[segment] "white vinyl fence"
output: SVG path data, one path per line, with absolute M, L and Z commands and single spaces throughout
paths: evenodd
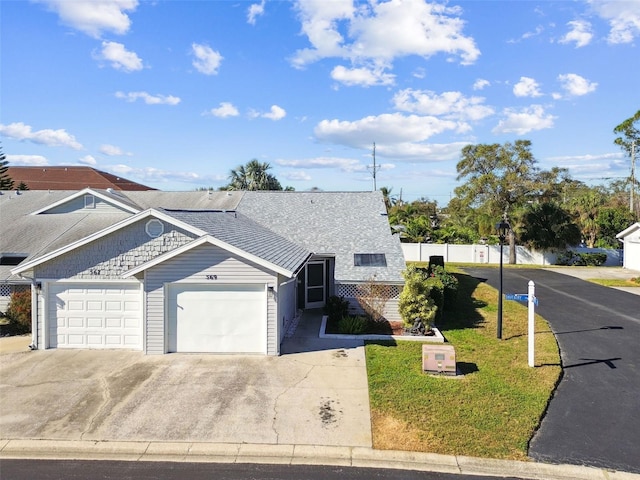
M 421 261 L 428 262 L 430 256 L 442 256 L 445 262 L 491 264 L 500 264 L 500 245 L 469 245 L 421 243 L 401 243 L 406 261 Z M 522 246 L 516 246 L 516 264 L 543 265 L 554 265 L 557 257 L 557 253 L 532 251 Z M 604 266 L 622 266 L 622 250 L 614 249 L 588 248 L 573 248 L 572 251 L 576 253 L 607 253 L 607 260 Z M 509 260 L 509 245 L 503 245 L 503 263 L 507 264 Z

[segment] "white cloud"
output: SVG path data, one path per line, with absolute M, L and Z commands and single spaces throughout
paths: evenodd
M 134 102 L 139 99 L 142 99 L 146 104 L 153 105 L 157 104 L 176 105 L 180 103 L 181 98 L 170 95 L 152 95 L 144 91 L 123 93 L 125 92 L 119 91 L 115 93 L 115 98 L 123 99 L 129 102 Z
M 247 22 L 250 24 L 255 25 L 256 21 L 256 17 L 263 15 L 266 1 L 265 0 L 261 0 L 261 3 L 251 5 L 248 10 L 248 14 Z
M 36 131 L 32 131 L 32 127 L 21 122 L 16 122 L 8 125 L 0 124 L 0 134 L 10 138 L 22 141 L 30 141 L 34 143 L 50 146 L 63 146 L 78 150 L 83 149 L 83 146 L 76 140 L 74 136 L 67 133 L 65 129 L 51 130 L 53 129 L 45 129 Z
M 369 116 L 356 121 L 324 120 L 317 124 L 314 130 L 317 140 L 350 146 L 356 148 L 369 148 L 374 141 L 378 144 L 385 145 L 406 142 L 421 142 L 432 136 L 448 130 L 457 130 L 460 126 L 457 122 L 439 119 L 433 116 L 404 115 L 400 113 Z
M 331 78 L 348 86 L 353 86 L 357 85 L 361 86 L 392 85 L 395 81 L 395 75 L 384 72 L 383 68 L 370 68 L 366 67 L 356 68 L 348 68 L 338 64 L 331 72 Z
M 519 82 L 514 85 L 513 90 L 514 95 L 518 97 L 537 97 L 542 95 L 539 89 L 539 85 L 533 78 L 522 76 Z
M 79 159 L 79 163 L 84 164 L 82 165 L 96 166 L 97 162 L 95 158 L 91 155 L 85 155 Z
M 383 70 L 391 69 L 394 58 L 415 55 L 427 58 L 439 53 L 458 58 L 462 64 L 473 64 L 480 55 L 473 38 L 463 35 L 464 22 L 460 18 L 461 8 L 417 0 L 373 2 L 365 6 L 355 6 L 352 0 L 323 1 L 317 0 L 298 0 L 296 4 L 303 31 L 312 47 L 296 51 L 291 63 L 298 68 L 325 58 L 339 58 L 351 60 L 353 72 L 364 65 L 375 65 Z M 347 73 L 346 69 L 334 73 Z M 341 33 L 346 31 L 347 38 Z
M 123 151 L 120 147 L 108 144 L 104 144 L 100 146 L 99 151 L 105 155 L 110 156 L 130 156 L 133 155 L 129 152 Z
M 571 21 L 566 24 L 572 29 L 558 41 L 561 43 L 568 43 L 575 42 L 575 47 L 578 48 L 583 47 L 589 44 L 593 37 L 591 30 L 591 26 L 590 22 L 583 20 L 577 20 Z
M 277 105 L 272 105 L 270 111 L 265 113 L 261 113 L 257 111 L 253 110 L 249 112 L 250 118 L 265 118 L 270 119 L 275 121 L 280 120 L 286 116 L 286 111 L 282 108 Z
M 503 111 L 505 119 L 500 121 L 498 125 L 491 132 L 496 134 L 513 133 L 517 135 L 523 135 L 531 131 L 539 130 L 553 127 L 555 118 L 554 116 L 545 113 L 544 108 L 540 105 L 531 105 L 530 107 L 517 110 L 512 108 L 508 108 Z
M 222 118 L 230 117 L 239 115 L 239 111 L 232 103 L 228 102 L 221 102 L 219 107 L 210 109 L 210 110 L 204 113 L 204 115 L 210 115 Z
M 131 20 L 125 12 L 134 11 L 138 5 L 138 0 L 35 0 L 46 5 L 49 9 L 57 13 L 62 23 L 95 38 L 100 38 L 104 31 L 121 35 L 127 33 L 131 24 Z
M 98 53 L 94 53 L 94 58 L 109 62 L 114 69 L 129 72 L 142 70 L 144 66 L 142 61 L 135 52 L 127 51 L 124 45 L 118 42 L 102 41 L 102 50 Z
M 33 166 L 44 166 L 48 165 L 48 160 L 44 156 L 38 155 L 31 155 L 11 154 L 6 155 L 6 159 L 10 165 Z
M 217 75 L 221 62 L 223 58 L 219 52 L 215 51 L 207 45 L 194 43 L 192 45 L 192 54 L 195 58 L 191 64 L 201 73 L 208 75 Z
M 416 163 L 427 163 L 458 160 L 463 147 L 471 142 L 456 142 L 445 144 L 423 143 L 415 143 L 405 142 L 388 145 L 383 145 L 377 146 L 376 152 L 381 156 L 395 159 L 401 161 Z
M 227 181 L 226 175 L 201 175 L 195 172 L 175 171 L 164 170 L 151 167 L 140 168 L 136 168 L 123 164 L 118 164 L 104 167 L 105 170 L 114 174 L 130 177 L 134 177 L 140 181 L 149 183 L 156 182 L 181 182 L 191 184 L 203 184 Z
M 635 1 L 589 0 L 590 5 L 600 17 L 608 21 L 610 26 L 610 31 L 606 41 L 613 44 L 631 43 L 638 36 L 640 36 L 640 2 Z
M 460 92 L 444 92 L 439 95 L 434 92 L 426 90 L 422 90 L 404 89 L 396 93 L 393 98 L 394 107 L 398 110 L 426 115 L 431 115 L 444 116 L 445 118 L 471 120 L 479 120 L 493 114 L 494 110 L 490 107 L 483 104 L 485 100 L 483 97 L 466 97 Z
M 487 87 L 490 86 L 490 82 L 488 80 L 479 78 L 474 82 L 473 86 L 473 90 L 482 90 Z
M 275 163 L 283 167 L 317 169 L 336 168 L 344 172 L 349 172 L 362 171 L 366 170 L 366 165 L 355 159 L 334 157 L 319 157 L 315 158 L 294 160 L 277 160 Z
M 558 80 L 561 84 L 561 86 L 566 93 L 566 96 L 582 96 L 595 91 L 598 84 L 595 82 L 591 82 L 577 74 L 570 73 L 568 74 L 562 74 L 558 76 Z M 554 98 L 558 99 L 561 98 L 561 94 L 554 94 Z
M 540 25 L 539 25 L 534 29 L 536 30 L 532 31 L 526 32 L 516 39 L 511 39 L 507 40 L 507 43 L 512 43 L 510 44 L 518 43 L 523 40 L 538 36 L 542 33 L 544 32 L 544 27 Z
M 282 176 L 287 180 L 292 181 L 308 181 L 312 180 L 312 177 L 307 173 L 303 171 L 291 171 L 293 172 L 286 173 Z

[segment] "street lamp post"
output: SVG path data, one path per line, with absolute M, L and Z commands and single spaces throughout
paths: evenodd
M 497 338 L 502 340 L 502 322 L 503 284 L 503 247 L 505 239 L 510 228 L 509 224 L 504 217 L 496 226 L 500 243 L 499 277 L 499 289 L 497 323 Z

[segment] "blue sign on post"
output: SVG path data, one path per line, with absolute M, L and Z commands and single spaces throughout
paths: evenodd
M 524 302 L 528 302 L 528 298 L 529 298 L 528 294 L 505 294 L 505 299 L 508 300 L 520 301 Z M 538 303 L 538 300 L 535 296 L 534 299 L 534 303 L 537 307 Z

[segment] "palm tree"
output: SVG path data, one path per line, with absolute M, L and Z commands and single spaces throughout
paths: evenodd
M 280 182 L 272 175 L 266 172 L 272 167 L 266 162 L 262 163 L 255 159 L 253 159 L 246 164 L 238 166 L 236 169 L 232 169 L 229 176 L 230 182 L 227 186 L 222 188 L 224 190 L 283 190 Z
M 538 250 L 551 250 L 564 249 L 568 246 L 573 246 L 578 244 L 581 239 L 581 233 L 579 228 L 573 221 L 570 214 L 560 206 L 552 201 L 539 204 L 535 204 L 523 214 L 522 220 L 523 224 L 520 239 L 529 246 Z

